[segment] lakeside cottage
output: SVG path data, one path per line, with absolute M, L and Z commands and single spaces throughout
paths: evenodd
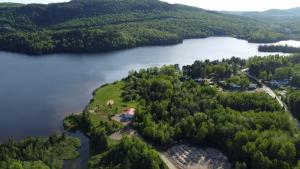
M 201 78 L 198 78 L 194 79 L 195 82 L 199 84 L 204 84 L 205 83 L 205 79 Z
M 195 82 L 199 84 L 203 84 L 207 83 L 209 85 L 214 85 L 214 83 L 211 79 L 203 78 L 198 78 L 194 79 L 194 83 Z
M 131 121 L 133 118 L 135 114 L 135 109 L 133 108 L 128 108 L 124 110 L 121 116 L 121 121 Z
M 252 90 L 257 89 L 257 87 L 258 85 L 253 83 L 251 84 L 249 84 L 248 88 Z
M 240 90 L 241 88 L 241 86 L 237 84 L 232 83 L 231 82 L 228 86 L 229 89 L 234 90 Z
M 290 80 L 289 79 L 285 79 L 283 80 L 272 80 L 270 83 L 270 85 L 275 87 L 286 86 L 290 83 Z

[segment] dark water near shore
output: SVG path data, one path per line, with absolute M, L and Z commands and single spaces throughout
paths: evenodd
M 245 58 L 255 55 L 267 55 L 267 53 L 260 53 L 257 49 L 259 44 L 251 44 L 245 41 L 232 38 L 222 37 L 212 37 L 204 39 L 186 40 L 181 44 L 169 46 L 143 47 L 121 51 L 98 54 L 56 54 L 39 57 L 35 57 L 12 53 L 0 52 L 0 142 L 6 141 L 10 138 L 20 139 L 29 136 L 46 136 L 58 132 L 62 132 L 62 121 L 64 117 L 73 112 L 77 112 L 82 110 L 91 98 L 91 92 L 101 84 L 115 81 L 127 75 L 128 71 L 154 66 L 179 63 L 180 65 L 191 64 L 196 60 L 229 58 L 233 56 Z M 85 157 L 75 163 L 69 161 L 65 164 L 66 168 L 72 168 L 71 166 L 79 168 L 87 162 Z M 82 156 L 86 156 L 88 152 L 87 148 L 82 148 Z M 86 143 L 83 147 L 88 147 Z M 86 138 L 82 138 L 87 142 Z

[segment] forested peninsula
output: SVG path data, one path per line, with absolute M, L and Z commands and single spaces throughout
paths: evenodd
M 290 75 L 297 74 L 300 55 L 295 55 L 286 57 L 278 56 L 253 57 L 248 60 L 238 58 L 224 59 L 220 61 L 196 61 L 191 65 L 186 65 L 181 68 L 177 65 L 150 68 L 130 72 L 128 76 L 111 84 L 105 84 L 94 91 L 93 98 L 82 113 L 77 113 L 65 118 L 64 123 L 65 129 L 69 131 L 80 130 L 90 138 L 93 151 L 89 160 L 89 169 L 104 168 L 122 169 L 120 168 L 137 169 L 142 166 L 147 169 L 165 168 L 158 156 L 158 152 L 150 148 L 166 151 L 170 148 L 179 144 L 188 144 L 197 147 L 209 146 L 221 150 L 229 159 L 234 169 L 296 169 L 300 167 L 299 156 L 299 130 L 292 114 L 299 118 L 298 113 L 294 111 L 299 105 L 298 99 L 292 103 L 287 101 L 288 105 L 292 112 L 287 111 L 258 84 L 253 87 L 255 82 L 247 76 L 247 73 L 262 79 L 257 71 L 271 76 L 283 82 L 285 78 L 280 76 L 285 69 L 284 65 L 295 65 L 295 70 Z M 286 84 L 285 89 L 292 93 L 297 92 L 294 96 L 286 95 L 290 98 L 294 97 L 298 98 L 298 89 Z M 129 121 L 133 122 L 128 124 L 126 112 L 132 109 L 136 111 L 134 117 Z M 180 165 L 191 164 L 181 159 Z M 280 86 L 276 91 L 285 86 Z
M 39 55 L 53 53 L 83 53 L 100 52 L 130 48 L 139 46 L 154 45 L 166 45 L 179 43 L 188 38 L 202 38 L 212 36 L 228 36 L 245 39 L 251 42 L 273 42 L 286 39 L 287 35 L 272 29 L 270 25 L 260 21 L 246 17 L 220 13 L 182 5 L 170 4 L 156 0 L 71 0 L 73 1 L 63 3 L 43 4 L 28 4 L 28 5 L 9 3 L 4 3 L 0 4 L 0 50 L 23 53 L 34 55 Z

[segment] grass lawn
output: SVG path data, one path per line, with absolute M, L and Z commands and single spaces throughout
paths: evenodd
M 138 104 L 137 101 L 133 101 L 127 102 L 123 101 L 123 99 L 121 95 L 123 89 L 125 85 L 125 81 L 119 81 L 112 84 L 108 84 L 101 87 L 97 89 L 93 92 L 93 98 L 87 107 L 89 114 L 91 124 L 95 127 L 97 127 L 101 122 L 106 121 L 111 121 L 110 117 L 123 112 L 124 109 L 129 107 L 136 108 Z M 79 125 L 80 121 L 80 114 L 77 113 L 78 117 L 77 118 L 75 113 L 72 117 L 66 118 L 65 117 L 64 124 L 65 129 L 71 129 Z M 113 100 L 114 104 L 111 107 L 107 105 L 108 100 Z M 114 121 L 116 123 L 122 124 L 118 122 Z
M 124 108 L 131 107 L 136 108 L 137 104 L 137 103 L 133 101 L 127 102 L 123 101 L 123 99 L 121 95 L 125 84 L 123 81 L 119 81 L 112 84 L 105 85 L 95 90 L 93 94 L 93 99 L 91 102 L 88 106 L 88 110 L 92 112 L 95 112 L 96 114 L 107 115 L 107 113 L 111 113 L 111 115 L 115 115 L 116 114 L 121 113 Z M 107 103 L 110 99 L 114 102 L 112 106 L 110 108 L 107 104 Z
M 108 120 L 108 117 L 111 117 L 117 114 L 118 114 L 122 113 L 125 108 L 131 107 L 136 108 L 137 106 L 137 102 L 135 101 L 125 102 L 122 97 L 121 94 L 126 82 L 123 81 L 117 81 L 116 83 L 110 84 L 105 85 L 97 89 L 93 92 L 93 98 L 91 102 L 89 103 L 88 108 L 89 113 L 90 111 L 90 116 L 92 120 L 92 124 L 98 124 L 103 120 Z M 107 102 L 111 100 L 114 102 L 112 106 L 107 106 Z

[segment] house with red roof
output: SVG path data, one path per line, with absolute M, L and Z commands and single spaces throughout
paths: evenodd
M 121 116 L 121 121 L 131 121 L 133 118 L 135 114 L 135 109 L 133 108 L 128 108 L 124 110 Z

